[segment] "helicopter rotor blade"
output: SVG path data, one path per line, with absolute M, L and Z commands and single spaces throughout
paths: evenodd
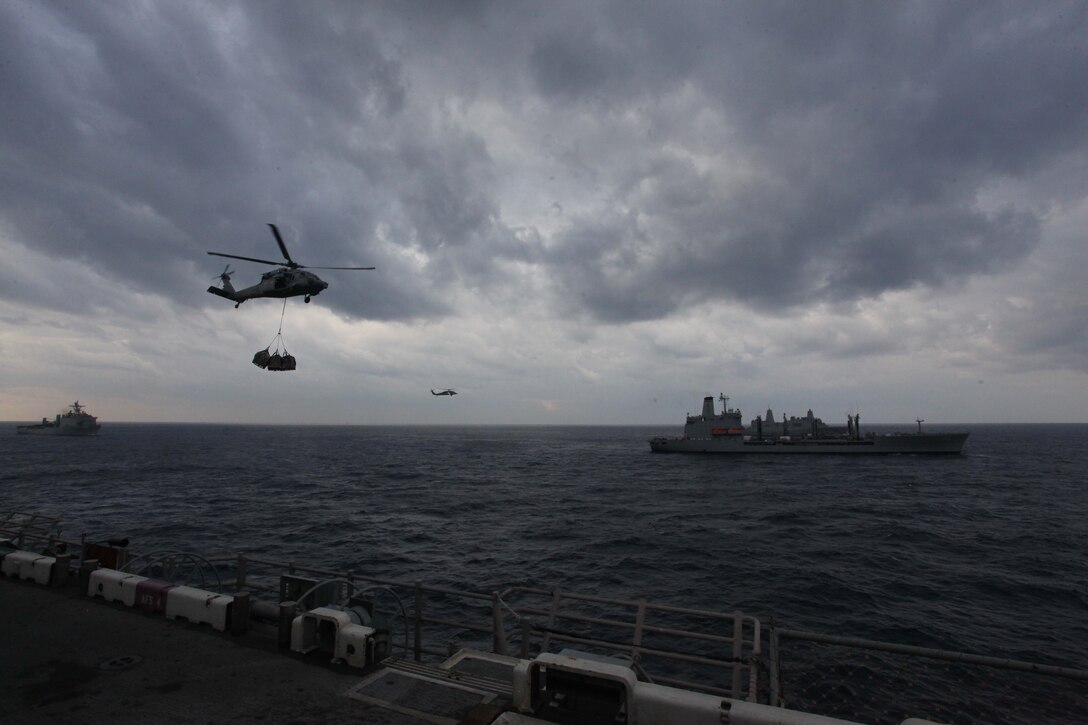
M 233 259 L 237 259 L 276 266 L 286 267 L 292 269 L 308 269 L 349 270 L 375 270 L 374 266 L 363 267 L 323 266 L 309 267 L 299 264 L 292 259 L 288 251 L 277 226 L 272 223 L 268 224 L 286 261 L 282 262 L 231 254 L 215 252 L 208 252 L 209 255 L 219 256 Z
M 271 229 L 284 257 L 288 262 L 290 266 L 299 266 L 291 259 L 284 242 L 276 225 L 275 224 L 269 223 L 268 225 Z
M 321 266 L 307 266 L 299 265 L 300 268 L 309 269 L 343 270 L 373 270 L 377 268 L 372 266 L 368 267 L 343 267 Z
M 218 256 L 249 261 L 277 266 L 284 266 L 282 262 L 273 261 L 223 253 L 211 252 L 207 252 L 209 255 Z

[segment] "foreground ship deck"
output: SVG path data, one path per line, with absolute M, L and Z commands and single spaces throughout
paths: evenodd
M 744 427 L 740 410 L 728 408 L 728 397 L 720 396 L 724 404 L 722 412 L 716 414 L 713 397 L 704 397 L 702 414 L 687 416 L 682 437 L 653 437 L 649 442 L 652 452 L 664 453 L 781 454 L 938 454 L 953 455 L 961 453 L 969 434 L 965 432 L 923 433 L 921 419 L 917 420 L 918 432 L 903 432 L 879 435 L 871 432 L 862 435 L 859 415 L 849 416 L 846 427 L 828 426 L 809 411 L 806 417 L 783 418 L 777 423 L 771 411 L 753 420 L 749 426 Z
M 55 533 L 55 521 L 37 516 L 0 516 L 0 534 L 11 546 L 1 549 L 0 636 L 10 656 L 0 659 L 0 721 L 7 723 L 259 723 L 572 723 L 840 725 L 851 722 L 1077 722 L 1088 709 L 1088 671 L 771 628 L 740 612 L 713 612 L 524 588 L 483 594 L 286 565 L 240 556 L 208 558 L 182 552 L 140 557 L 120 544 L 63 541 Z M 791 647 L 818 646 L 831 648 L 790 673 Z M 706 681 L 669 670 L 667 662 L 718 673 Z M 873 673 L 874 664 L 896 656 L 888 681 Z M 915 667 L 920 659 L 937 665 L 929 674 Z M 661 614 L 673 616 L 680 624 L 657 624 Z

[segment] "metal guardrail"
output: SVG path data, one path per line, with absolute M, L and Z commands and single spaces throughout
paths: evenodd
M 769 645 L 765 657 L 760 643 L 764 634 L 758 619 L 741 614 L 717 612 L 527 587 L 514 587 L 486 594 L 268 560 L 238 554 L 207 559 L 175 551 L 162 559 L 168 572 L 177 575 L 185 562 L 213 568 L 216 578 L 233 570 L 234 591 L 267 596 L 269 601 L 280 601 L 279 579 L 282 574 L 313 576 L 395 590 L 410 596 L 412 611 L 403 613 L 414 634 L 399 643 L 394 635 L 390 643 L 420 662 L 425 655 L 444 659 L 457 647 L 456 637 L 470 636 L 476 647 L 490 639 L 491 651 L 501 654 L 517 653 L 525 659 L 563 642 L 620 655 L 647 678 L 643 666 L 647 660 L 664 661 L 678 667 L 729 673 L 727 687 L 661 675 L 653 676 L 658 683 L 785 706 L 784 688 L 797 673 L 784 674 L 783 656 L 794 651 L 783 642 L 804 643 L 815 646 L 848 648 L 846 658 L 815 657 L 815 671 L 838 670 L 855 687 L 866 677 L 876 680 L 875 667 L 886 663 L 849 664 L 849 651 L 909 657 L 916 661 L 940 662 L 949 668 L 966 666 L 1059 679 L 1077 684 L 1065 700 L 1088 708 L 1088 670 L 1041 664 L 958 652 L 776 628 L 773 622 L 768 632 Z M 61 539 L 60 519 L 13 511 L 0 518 L 0 535 L 20 548 L 34 546 L 51 550 L 65 546 L 81 560 L 84 546 L 98 542 Z M 964 689 L 955 680 L 970 675 L 957 671 L 937 674 L 952 691 Z M 668 626 L 651 619 L 662 614 L 702 625 Z M 435 633 L 451 636 L 444 649 L 428 643 L 443 639 Z M 122 560 L 147 562 L 150 558 L 132 554 Z M 475 610 L 474 622 L 465 619 L 466 613 Z M 394 610 L 378 609 L 387 616 L 399 613 Z M 670 646 L 659 646 L 656 640 L 665 640 Z
M 935 721 L 975 722 L 992 724 L 1025 722 L 1082 723 L 1088 710 L 1088 670 L 932 648 L 777 628 L 772 620 L 769 632 L 769 704 L 874 723 L 900 723 L 906 709 Z M 850 691 L 850 698 L 841 697 L 841 691 Z
M 627 600 L 527 587 L 512 587 L 501 594 L 504 602 L 530 601 L 510 610 L 525 632 L 521 638 L 521 657 L 528 658 L 531 654 L 529 645 L 536 637 L 540 651 L 548 651 L 553 641 L 591 646 L 627 657 L 635 668 L 640 670 L 647 659 L 690 665 L 713 672 L 727 671 L 729 686 L 723 687 L 660 675 L 649 679 L 659 683 L 754 701 L 759 690 L 761 631 L 759 619 L 736 612 L 727 613 L 650 603 L 645 600 Z M 654 623 L 649 620 L 656 616 L 677 617 L 701 622 L 703 629 L 686 629 Z M 575 611 L 574 608 L 587 605 L 604 607 L 611 613 L 618 610 L 624 619 Z M 584 627 L 593 634 L 572 633 L 570 627 Z M 602 639 L 609 630 L 626 639 Z M 671 644 L 668 648 L 655 645 L 654 638 Z M 716 634 L 724 629 L 729 634 Z M 541 601 L 534 606 L 533 599 Z
M 59 541 L 61 529 L 61 519 L 28 512 L 13 511 L 4 514 L 0 522 L 0 535 L 11 538 L 17 545 L 22 546 L 26 540 L 47 540 L 51 542 Z
M 222 591 L 221 570 L 234 568 L 234 591 L 262 595 L 280 602 L 280 575 L 308 575 L 411 594 L 412 613 L 404 613 L 413 631 L 412 644 L 402 644 L 391 636 L 391 644 L 420 661 L 424 656 L 447 657 L 454 651 L 456 640 L 446 639 L 446 649 L 427 644 L 424 631 L 437 628 L 456 637 L 468 632 L 482 640 L 491 639 L 491 651 L 505 655 L 512 653 L 511 638 L 517 636 L 521 657 L 548 650 L 555 641 L 625 655 L 644 678 L 664 684 L 755 701 L 759 690 L 761 628 L 758 620 L 738 612 L 726 613 L 525 587 L 514 587 L 488 594 L 369 576 L 241 555 L 206 557 L 179 551 L 138 554 L 125 550 L 118 567 L 189 584 L 198 575 L 201 588 L 208 588 L 212 576 Z M 101 542 L 62 540 L 59 536 L 59 520 L 30 514 L 8 515 L 0 524 L 0 534 L 10 536 L 20 548 L 32 541 L 45 542 L 49 548 L 62 544 L 82 554 L 84 547 Z M 660 674 L 651 677 L 642 664 L 646 658 L 730 673 L 727 687 Z M 665 614 L 704 620 L 712 630 L 724 625 L 732 636 L 647 623 L 648 616 Z M 634 612 L 630 620 L 571 611 L 571 605 L 592 604 Z M 693 654 L 688 644 L 700 642 L 730 652 L 727 657 Z M 479 616 L 474 622 L 446 615 L 452 608 L 464 614 L 466 607 L 477 607 Z M 608 631 L 627 632 L 630 641 L 605 640 Z M 667 638 L 671 646 L 652 646 L 647 637 Z M 547 609 L 517 600 L 542 599 Z M 460 603 L 455 607 L 435 601 L 443 598 Z M 382 614 L 396 616 L 397 610 L 379 609 Z M 265 567 L 274 573 L 254 573 Z M 572 627 L 588 627 L 580 633 Z M 490 625 L 476 623 L 490 619 Z
M 491 651 L 504 655 L 512 654 L 517 643 L 518 654 L 525 659 L 560 642 L 622 655 L 646 678 L 660 683 L 755 701 L 759 690 L 761 628 L 758 619 L 737 612 L 727 613 L 526 587 L 514 587 L 488 594 L 369 576 L 241 555 L 207 559 L 213 564 L 234 567 L 236 590 L 279 596 L 278 573 L 321 577 L 376 587 L 386 587 L 412 598 L 413 606 L 410 618 L 414 636 L 408 653 L 419 662 L 424 655 L 447 657 L 455 647 L 448 638 L 445 650 L 425 643 L 424 631 L 438 630 L 458 636 L 468 632 L 490 642 Z M 726 686 L 715 685 L 713 676 L 701 682 L 645 672 L 645 659 L 692 665 L 709 672 L 729 672 Z M 650 615 L 669 615 L 701 620 L 712 629 L 724 625 L 729 636 L 647 622 Z M 630 620 L 575 611 L 570 607 L 587 604 L 633 612 Z M 712 650 L 727 650 L 729 656 L 693 655 L 689 643 L 702 642 Z M 467 608 L 478 608 L 476 622 L 453 618 L 452 609 L 463 614 Z M 671 646 L 656 646 L 646 640 L 651 637 L 667 639 Z M 609 632 L 623 632 L 629 639 L 622 641 L 607 638 Z M 262 574 L 257 570 L 271 568 L 275 574 Z M 490 625 L 475 623 L 490 618 Z M 385 614 L 397 614 L 389 610 L 378 610 Z M 407 648 L 393 640 L 392 646 Z M 534 606 L 533 599 L 543 602 Z

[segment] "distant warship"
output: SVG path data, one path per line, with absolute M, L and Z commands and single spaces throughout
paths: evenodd
M 17 426 L 17 434 L 40 435 L 81 436 L 96 435 L 102 426 L 97 423 L 97 418 L 86 413 L 82 405 L 77 400 L 63 413 L 57 414 L 54 420 L 43 418 L 40 424 L 21 425 Z
M 761 454 L 960 454 L 969 434 L 965 432 L 941 433 L 923 433 L 919 418 L 917 432 L 884 434 L 868 433 L 861 435 L 860 415 L 847 416 L 847 426 L 829 426 L 809 410 L 805 417 L 784 417 L 776 423 L 772 411 L 768 410 L 765 417 L 757 416 L 747 427 L 743 424 L 741 410 L 728 408 L 728 398 L 720 395 L 723 405 L 722 413 L 715 413 L 714 399 L 708 396 L 703 399 L 703 409 L 701 415 L 687 415 L 683 437 L 653 437 L 649 442 L 653 452 Z

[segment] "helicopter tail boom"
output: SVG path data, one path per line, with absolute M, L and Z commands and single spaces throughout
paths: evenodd
M 208 292 L 235 302 L 240 302 L 244 300 L 239 300 L 237 295 L 233 289 L 222 289 L 214 286 L 210 286 L 207 290 Z

